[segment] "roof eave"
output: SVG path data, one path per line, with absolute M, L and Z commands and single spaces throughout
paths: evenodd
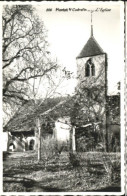
M 83 58 L 96 56 L 103 55 L 105 54 L 106 55 L 105 51 L 104 53 L 92 55 L 80 57 L 81 56 L 77 56 L 76 59 L 80 59 Z

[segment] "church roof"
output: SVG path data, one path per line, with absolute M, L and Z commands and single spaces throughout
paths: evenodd
M 104 52 L 97 42 L 93 36 L 91 36 L 81 51 L 77 58 L 80 58 L 93 56 L 97 55 L 104 54 Z
M 69 97 L 64 97 L 48 98 L 42 102 L 42 100 L 35 100 L 37 101 L 37 105 L 35 105 L 34 100 L 30 100 L 21 107 L 9 121 L 3 128 L 3 132 L 7 132 L 5 131 L 12 132 L 30 132 L 35 129 L 35 117 L 40 117 L 40 123 L 42 124 L 44 119 L 48 118 L 48 122 L 50 118 L 51 120 L 55 122 L 56 119 L 60 117 L 67 116 L 69 116 L 71 109 L 72 105 L 73 107 L 72 101 L 72 97 L 68 96 Z

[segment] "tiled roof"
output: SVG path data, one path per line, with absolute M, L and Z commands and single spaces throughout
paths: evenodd
M 42 100 L 37 100 L 39 104 L 35 105 L 34 101 L 31 100 L 27 103 L 22 106 L 15 114 L 5 126 L 3 129 L 4 132 L 8 131 L 11 132 L 24 132 L 34 130 L 35 126 L 35 121 L 36 117 L 40 116 L 42 118 L 40 119 L 41 125 L 44 118 L 48 117 L 55 121 L 58 117 L 67 116 L 70 111 L 69 107 L 70 103 L 72 103 L 71 97 L 58 97 L 54 98 L 48 98 L 44 101 L 42 103 Z
M 93 36 L 91 36 L 85 45 L 80 53 L 77 58 L 80 58 L 92 56 L 103 54 L 104 54 L 104 52 L 97 42 Z

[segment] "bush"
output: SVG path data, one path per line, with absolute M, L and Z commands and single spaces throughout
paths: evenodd
M 76 153 L 70 152 L 69 154 L 69 158 L 70 164 L 74 167 L 72 168 L 76 168 L 80 166 L 80 156 Z
M 52 160 L 56 162 L 56 164 L 59 160 L 59 157 L 62 151 L 67 151 L 68 149 L 68 144 L 64 142 L 60 141 L 62 142 L 56 140 L 54 137 L 50 136 L 49 136 L 45 138 L 42 138 L 41 141 L 41 156 L 45 166 L 45 169 L 48 164 L 50 160 L 51 162 Z
M 45 167 L 45 169 L 49 161 L 54 159 L 56 160 L 58 158 L 59 154 L 58 147 L 56 139 L 55 139 L 52 137 L 46 137 L 48 138 L 43 139 L 45 138 L 42 138 L 41 143 L 41 154 Z
M 105 171 L 106 171 L 109 182 L 110 183 L 116 180 L 116 178 L 117 178 L 115 174 L 117 170 L 120 170 L 120 164 L 121 166 L 120 160 L 114 160 L 108 153 L 104 153 L 102 156 L 102 160 Z
M 86 143 L 87 138 L 84 136 L 81 137 L 76 140 L 77 150 L 79 152 L 86 152 L 87 150 L 87 141 Z

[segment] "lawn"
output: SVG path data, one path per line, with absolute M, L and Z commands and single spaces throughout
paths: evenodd
M 107 160 L 111 159 L 114 165 L 112 171 L 110 167 L 104 165 L 105 160 L 102 160 L 102 156 L 104 153 L 99 152 L 95 152 L 79 153 L 80 161 L 80 166 L 75 166 L 70 163 L 68 153 L 63 151 L 59 157 L 54 157 L 46 163 L 45 167 L 44 162 L 43 156 L 40 162 L 37 161 L 37 153 L 33 151 L 25 152 L 18 152 L 4 153 L 3 158 L 3 191 L 6 192 L 82 192 L 89 191 L 94 192 L 92 191 L 107 192 L 115 192 L 120 191 L 120 153 L 113 153 L 107 154 L 103 157 L 109 157 L 105 159 Z

